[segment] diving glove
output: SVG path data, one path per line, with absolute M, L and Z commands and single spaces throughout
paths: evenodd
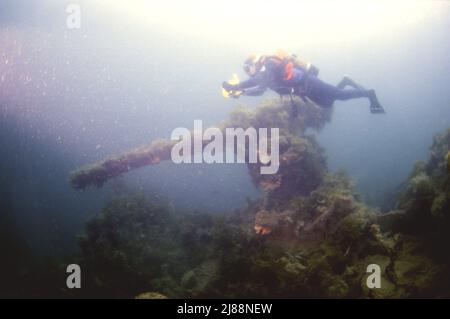
M 235 89 L 236 85 L 231 84 L 227 82 L 223 82 L 222 84 L 222 88 L 229 92 L 230 91 L 236 90 Z

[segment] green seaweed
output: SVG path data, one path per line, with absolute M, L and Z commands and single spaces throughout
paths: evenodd
M 85 234 L 80 240 L 80 260 L 87 269 L 88 278 L 87 295 L 92 296 L 133 297 L 150 290 L 149 297 L 162 295 L 171 298 L 293 298 L 310 297 L 333 298 L 389 298 L 450 297 L 450 273 L 446 245 L 450 241 L 449 175 L 445 168 L 450 136 L 450 130 L 435 137 L 428 161 L 418 163 L 411 173 L 404 192 L 397 203 L 397 210 L 384 214 L 366 205 L 356 192 L 352 181 L 343 171 L 328 173 L 324 151 L 311 136 L 305 134 L 307 128 L 320 129 L 329 119 L 330 114 L 300 100 L 300 116 L 295 121 L 289 117 L 290 102 L 265 101 L 255 112 L 244 107 L 236 109 L 222 127 L 233 124 L 244 128 L 276 125 L 280 127 L 280 169 L 275 176 L 267 177 L 260 174 L 257 164 L 248 165 L 250 175 L 255 185 L 263 189 L 263 196 L 242 208 L 224 215 L 216 216 L 173 209 L 143 196 L 126 195 L 114 198 L 99 215 L 87 224 Z M 366 284 L 367 268 L 371 264 L 378 264 L 381 269 L 381 289 L 369 289 Z M 94 174 L 111 176 L 104 163 L 96 165 L 77 176 Z M 255 232 L 255 225 L 267 228 L 264 236 Z M 141 157 L 133 151 L 119 158 Z
M 331 111 L 320 107 L 312 103 L 305 103 L 299 100 L 295 100 L 300 109 L 299 116 L 294 119 L 289 117 L 290 104 L 286 102 L 280 103 L 276 100 L 267 100 L 254 111 L 242 106 L 237 108 L 231 112 L 229 119 L 218 125 L 217 127 L 222 130 L 227 127 L 248 129 L 248 127 L 261 128 L 270 128 L 274 127 L 280 129 L 280 140 L 285 142 L 284 148 L 289 148 L 294 135 L 303 135 L 307 128 L 311 128 L 320 129 L 330 118 Z M 96 163 L 90 164 L 72 171 L 69 178 L 73 188 L 82 190 L 91 185 L 102 187 L 109 179 L 114 178 L 129 171 L 134 170 L 149 165 L 155 165 L 170 158 L 171 149 L 176 142 L 168 139 L 161 139 L 152 142 L 148 145 L 136 148 L 118 155 L 112 155 Z M 313 148 L 318 146 L 310 137 L 310 142 Z M 314 149 L 310 152 L 314 153 Z

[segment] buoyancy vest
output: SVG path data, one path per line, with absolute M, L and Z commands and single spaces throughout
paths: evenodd
M 317 76 L 319 72 L 318 68 L 308 61 L 297 57 L 296 55 L 286 53 L 280 50 L 275 53 L 276 54 L 261 56 L 259 61 L 260 65 L 263 65 L 269 61 L 274 64 L 281 73 L 275 74 L 277 83 L 286 83 L 286 88 L 282 87 L 276 89 L 274 90 L 281 94 L 287 94 L 279 92 L 291 92 L 287 88 L 288 87 L 287 82 L 291 80 L 294 76 L 295 72 L 294 68 L 300 69 L 304 74 L 302 82 L 300 86 L 296 88 L 297 91 L 305 93 L 308 89 L 308 80 L 307 80 L 309 76 Z

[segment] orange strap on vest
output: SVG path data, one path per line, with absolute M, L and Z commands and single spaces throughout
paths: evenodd
M 292 79 L 293 75 L 294 64 L 292 62 L 288 62 L 285 66 L 284 75 L 284 80 L 287 81 Z
M 293 75 L 294 63 L 291 61 L 287 61 L 287 59 L 283 59 L 276 55 L 272 56 L 268 56 L 264 57 L 263 63 L 267 60 L 265 59 L 270 59 L 275 62 L 278 66 L 283 66 L 284 63 L 284 73 L 283 80 L 287 81 L 291 79 L 292 79 Z

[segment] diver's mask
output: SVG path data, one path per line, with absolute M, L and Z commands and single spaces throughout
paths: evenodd
M 256 66 L 255 64 L 244 64 L 243 69 L 244 67 L 244 71 L 250 76 L 254 76 L 257 73 Z
M 243 68 L 247 75 L 252 76 L 250 77 L 255 76 L 258 71 L 259 67 L 258 66 L 260 58 L 259 56 L 255 55 L 251 55 L 244 63 Z

